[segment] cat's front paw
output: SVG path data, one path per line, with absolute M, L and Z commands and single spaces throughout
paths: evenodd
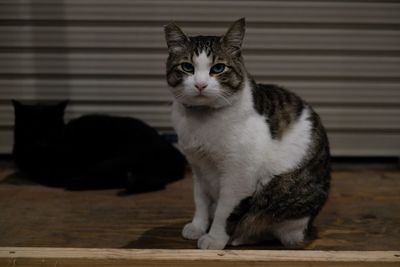
M 227 243 L 227 241 L 217 240 L 219 239 L 215 238 L 209 234 L 205 234 L 199 239 L 197 244 L 198 248 L 202 249 L 219 250 L 224 249 Z
M 196 226 L 193 223 L 189 223 L 185 225 L 182 231 L 182 236 L 186 239 L 192 240 L 196 240 L 198 239 L 205 234 L 205 231 L 200 228 Z

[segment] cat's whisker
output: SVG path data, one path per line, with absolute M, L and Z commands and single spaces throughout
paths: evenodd
M 175 94 L 174 92 L 174 96 L 177 100 L 185 98 L 185 97 L 184 93 L 177 93 Z
M 224 97 L 229 104 L 233 104 L 232 103 L 229 99 L 233 94 L 233 93 L 225 91 L 222 91 L 221 95 Z
M 233 94 L 233 93 L 226 92 L 222 92 L 222 95 L 227 98 L 231 97 Z
M 233 104 L 222 94 L 221 94 L 217 96 L 221 98 L 229 105 Z

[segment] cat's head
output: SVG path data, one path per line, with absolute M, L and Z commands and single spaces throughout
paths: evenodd
M 200 106 L 219 107 L 230 105 L 237 92 L 243 88 L 247 75 L 241 54 L 241 48 L 245 30 L 245 19 L 243 18 L 232 24 L 224 36 L 187 36 L 176 24 L 172 23 L 165 26 L 165 34 L 169 52 L 167 63 L 167 81 L 175 98 L 181 103 L 188 106 Z
M 23 148 L 37 148 L 44 147 L 58 139 L 62 133 L 64 128 L 64 112 L 68 101 L 64 101 L 53 104 L 47 103 L 26 104 L 12 99 L 15 114 L 14 137 L 14 150 L 16 146 Z

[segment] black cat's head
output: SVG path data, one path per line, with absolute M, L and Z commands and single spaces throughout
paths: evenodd
M 176 100 L 188 106 L 205 106 L 218 108 L 223 106 L 230 105 L 237 92 L 243 88 L 247 73 L 243 61 L 241 54 L 241 48 L 245 30 L 245 22 L 244 18 L 233 23 L 224 36 L 187 36 L 176 24 L 172 23 L 165 26 L 165 35 L 169 53 L 166 67 L 167 77 L 167 81 Z
M 22 150 L 33 150 L 35 149 L 39 150 L 51 144 L 61 136 L 64 128 L 64 111 L 69 101 L 64 101 L 53 104 L 48 103 L 24 104 L 16 100 L 12 100 L 15 114 L 14 135 L 14 153 Z

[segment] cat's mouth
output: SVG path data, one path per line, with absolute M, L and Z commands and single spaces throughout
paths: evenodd
M 209 97 L 201 93 L 198 94 L 194 97 L 197 98 L 205 98 L 203 99 L 209 98 Z
M 196 105 L 206 105 L 210 104 L 213 100 L 213 98 L 212 97 L 202 93 L 201 93 L 194 95 L 192 98 L 192 103 Z

